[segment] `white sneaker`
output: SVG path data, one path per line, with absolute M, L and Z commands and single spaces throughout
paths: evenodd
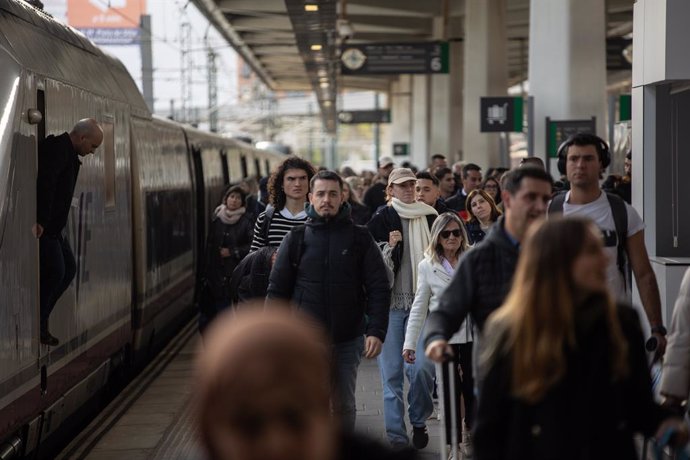
M 460 446 L 460 449 L 464 458 L 469 458 L 473 457 L 473 445 L 472 434 L 468 427 L 465 424 L 463 419 L 462 442 Z

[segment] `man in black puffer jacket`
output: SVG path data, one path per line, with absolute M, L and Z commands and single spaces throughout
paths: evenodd
M 307 209 L 308 219 L 306 225 L 293 228 L 280 245 L 275 264 L 270 275 L 267 298 L 292 300 L 299 309 L 323 325 L 328 332 L 333 343 L 334 379 L 334 410 L 341 418 L 345 430 L 353 430 L 355 419 L 355 393 L 357 372 L 361 357 L 374 358 L 380 353 L 387 329 L 390 292 L 387 270 L 378 247 L 365 227 L 354 225 L 350 218 L 350 207 L 342 198 L 342 179 L 333 171 L 320 171 L 311 181 L 310 204 Z

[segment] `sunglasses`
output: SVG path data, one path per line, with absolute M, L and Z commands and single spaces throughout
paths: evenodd
M 461 235 L 461 230 L 459 229 L 455 229 L 453 230 L 445 230 L 440 232 L 440 236 L 445 239 L 449 238 L 451 234 L 458 239 Z

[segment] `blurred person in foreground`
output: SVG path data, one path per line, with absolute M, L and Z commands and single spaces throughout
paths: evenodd
M 637 314 L 630 306 L 615 303 L 608 291 L 606 274 L 607 260 L 600 232 L 590 220 L 578 216 L 539 222 L 528 230 L 512 287 L 503 305 L 490 316 L 484 331 L 485 341 L 480 359 L 481 388 L 474 441 L 476 459 L 637 459 L 632 437 L 637 432 L 651 437 L 657 430 L 657 439 L 668 429 L 675 429 L 677 441 L 687 440 L 687 431 L 680 419 L 667 419 L 667 413 L 653 401 L 642 332 Z
M 210 327 L 204 345 L 197 353 L 196 379 L 197 423 L 202 445 L 208 458 L 214 460 L 403 460 L 416 458 L 413 451 L 391 453 L 386 447 L 361 436 L 341 431 L 339 420 L 331 417 L 329 384 L 331 379 L 329 347 L 323 331 L 303 317 L 282 306 L 271 305 L 264 311 L 262 302 L 244 310 L 224 312 Z

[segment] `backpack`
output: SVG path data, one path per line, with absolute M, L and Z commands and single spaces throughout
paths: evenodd
M 269 238 L 269 231 L 273 216 L 275 212 L 275 207 L 270 204 L 266 206 L 265 212 L 264 219 L 261 229 L 261 234 L 266 244 L 268 244 Z
M 630 273 L 626 248 L 628 228 L 628 215 L 625 201 L 620 196 L 606 192 L 605 193 L 612 211 L 615 228 L 617 235 L 617 266 L 624 278 L 626 291 L 629 289 Z M 548 210 L 548 214 L 563 213 L 563 208 L 567 191 L 563 191 L 556 194 L 549 205 Z

